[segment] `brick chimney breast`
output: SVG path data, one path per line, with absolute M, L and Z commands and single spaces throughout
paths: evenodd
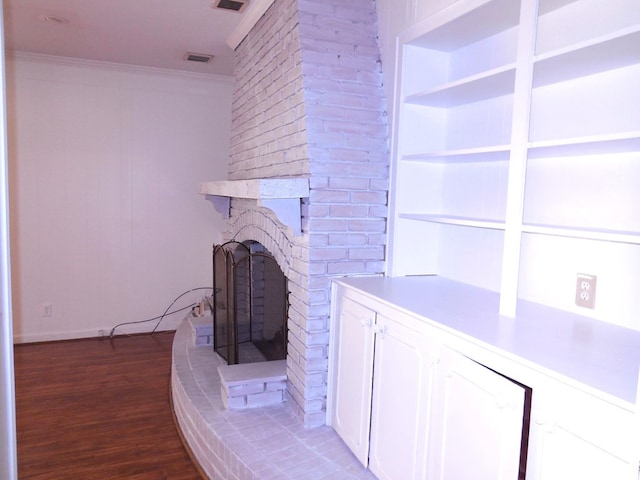
M 290 403 L 306 427 L 325 424 L 329 330 L 330 280 L 335 276 L 383 273 L 386 232 L 389 155 L 387 126 L 377 34 L 377 17 L 374 0 L 276 0 L 237 48 L 233 100 L 229 180 L 283 177 L 307 177 L 310 185 L 309 197 L 302 200 L 302 235 L 295 236 L 268 210 L 247 199 L 232 199 L 227 239 L 256 240 L 265 246 L 276 259 L 289 281 L 289 339 L 287 365 L 288 393 Z

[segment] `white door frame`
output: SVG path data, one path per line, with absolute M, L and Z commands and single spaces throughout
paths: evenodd
M 13 354 L 13 336 L 11 296 L 11 283 L 9 237 L 8 174 L 6 112 L 4 36 L 2 3 L 0 3 L 0 446 L 0 478 L 11 480 L 17 480 L 17 463 L 15 401 L 14 367 Z

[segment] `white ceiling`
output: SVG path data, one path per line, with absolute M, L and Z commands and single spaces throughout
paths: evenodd
M 236 28 L 245 13 L 212 8 L 212 0 L 3 0 L 5 28 L 5 46 L 8 51 L 17 51 L 188 71 L 208 74 L 231 75 L 233 71 L 233 50 L 225 42 Z M 207 64 L 186 61 L 182 58 L 187 51 L 203 54 L 212 54 L 216 57 Z M 69 20 L 65 23 L 42 21 L 46 16 L 53 16 Z

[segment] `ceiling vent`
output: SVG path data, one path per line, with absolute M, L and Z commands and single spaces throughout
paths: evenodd
M 213 5 L 214 8 L 226 9 L 238 12 L 242 12 L 248 3 L 248 0 L 214 0 Z
M 202 54 L 190 52 L 188 52 L 183 56 L 184 60 L 188 61 L 204 63 L 207 63 L 215 56 L 207 54 Z

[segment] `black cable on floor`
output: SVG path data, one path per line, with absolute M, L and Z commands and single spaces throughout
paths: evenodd
M 191 292 L 199 290 L 212 290 L 212 287 L 197 287 L 184 292 L 174 299 L 161 316 L 157 316 L 149 319 L 144 320 L 134 321 L 125 322 L 118 324 L 111 329 L 109 337 L 112 339 L 117 328 L 127 325 L 146 323 L 151 321 L 158 320 L 158 321 L 151 332 L 153 335 L 157 329 L 162 321 L 166 316 L 186 310 L 194 307 L 196 304 L 194 303 L 182 308 L 174 310 L 170 312 L 171 307 L 181 298 L 185 295 Z

